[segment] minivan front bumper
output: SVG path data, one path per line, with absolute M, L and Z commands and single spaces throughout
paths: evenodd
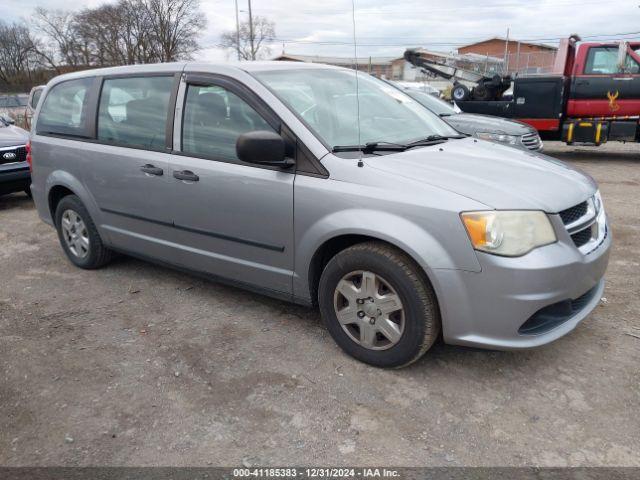
M 607 233 L 596 248 L 587 254 L 580 252 L 567 235 L 555 243 L 535 250 L 519 258 L 508 258 L 477 252 L 481 272 L 470 272 L 459 270 L 434 270 L 436 288 L 442 315 L 443 336 L 446 343 L 498 349 L 516 349 L 536 347 L 550 342 L 570 332 L 599 304 L 604 288 L 604 274 L 607 267 L 611 242 L 611 236 L 607 225 Z

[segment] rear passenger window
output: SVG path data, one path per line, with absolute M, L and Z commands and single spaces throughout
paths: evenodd
M 275 131 L 254 109 L 238 96 L 219 86 L 192 86 L 188 86 L 183 117 L 182 134 L 182 152 L 229 161 L 236 161 L 236 141 L 241 134 L 258 130 Z
M 49 133 L 67 135 L 86 135 L 87 103 L 88 93 L 92 83 L 92 77 L 75 80 L 65 81 L 54 86 L 46 96 L 37 121 L 36 133 Z
M 173 76 L 161 77 L 135 77 L 112 79 L 106 79 L 103 84 L 99 105 L 98 118 L 98 140 L 107 143 L 159 151 L 165 149 L 165 140 L 166 124 L 173 83 Z

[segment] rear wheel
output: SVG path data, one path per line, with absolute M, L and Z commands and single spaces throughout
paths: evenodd
M 355 245 L 337 254 L 326 266 L 321 277 L 319 288 L 319 303 L 323 319 L 332 337 L 344 351 L 361 361 L 380 367 L 399 367 L 412 363 L 423 355 L 436 340 L 440 329 L 440 321 L 435 295 L 422 270 L 404 253 L 386 244 L 379 242 L 368 242 Z
M 80 199 L 74 195 L 68 195 L 61 199 L 56 209 L 55 223 L 61 245 L 70 261 L 80 268 L 89 269 L 97 269 L 108 263 L 113 258 L 113 252 L 105 247 L 90 215 Z
M 492 94 L 491 90 L 484 85 L 477 85 L 473 90 L 473 98 L 476 100 L 483 101 L 487 101 L 491 99 Z

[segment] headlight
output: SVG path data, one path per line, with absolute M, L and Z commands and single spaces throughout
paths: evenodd
M 486 211 L 482 212 L 465 212 L 460 215 L 468 233 L 474 249 L 502 256 L 522 256 L 535 248 L 553 243 L 557 240 L 555 233 L 547 215 L 541 211 Z
M 517 136 L 498 133 L 484 132 L 477 132 L 476 136 L 481 139 L 491 141 L 513 145 L 517 145 L 519 137 Z
M 601 195 L 599 190 L 598 189 L 594 195 L 593 200 L 596 213 L 599 213 L 603 207 L 603 204 Z

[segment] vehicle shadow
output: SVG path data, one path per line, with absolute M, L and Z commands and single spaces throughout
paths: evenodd
M 0 211 L 4 210 L 8 210 L 16 208 L 26 209 L 33 208 L 34 204 L 31 198 L 24 193 L 20 192 L 6 195 L 0 195 Z
M 350 357 L 336 346 L 328 333 L 318 338 L 316 331 L 324 326 L 318 309 L 294 304 L 209 279 L 204 276 L 174 269 L 168 266 L 151 263 L 123 255 L 118 257 L 108 268 L 120 270 L 119 275 L 128 277 L 133 283 L 151 278 L 160 278 L 179 285 L 175 289 L 198 289 L 204 297 L 213 296 L 218 297 L 223 296 L 233 298 L 236 302 L 246 305 L 252 305 L 257 311 L 266 309 L 275 313 L 279 317 L 293 317 L 301 323 L 297 326 L 318 341 L 328 342 L 324 347 L 335 356 L 333 363 L 340 365 L 350 364 L 358 370 L 380 370 L 375 367 L 363 364 Z M 398 370 L 384 370 L 389 374 L 399 377 L 421 378 L 425 380 L 434 375 L 457 375 L 463 378 L 474 379 L 496 379 L 519 372 L 518 377 L 534 371 L 551 358 L 557 356 L 562 349 L 546 346 L 531 350 L 521 351 L 500 351 L 450 345 L 445 345 L 441 337 L 423 357 L 413 364 Z
M 563 150 L 545 150 L 544 154 L 548 155 L 554 158 L 565 161 L 594 162 L 598 162 L 599 163 L 611 161 L 629 163 L 640 163 L 640 148 L 637 152 L 627 151 L 622 152 L 602 151 L 598 151 L 596 147 L 592 147 L 592 150 L 582 149 L 578 149 L 569 151 Z

